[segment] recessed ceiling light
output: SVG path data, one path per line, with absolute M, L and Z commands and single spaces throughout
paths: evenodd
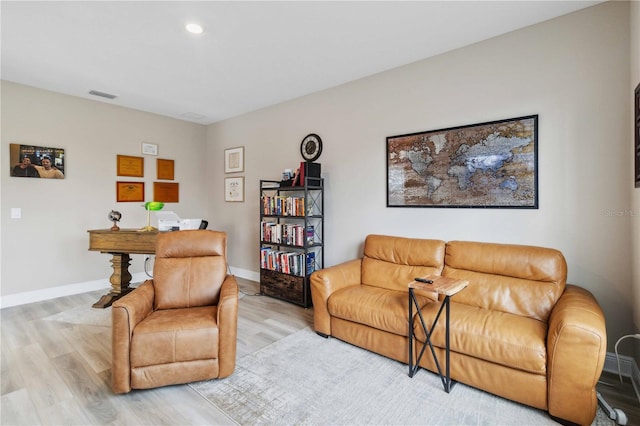
M 195 34 L 201 34 L 203 31 L 203 27 L 200 25 L 196 23 L 189 23 L 185 25 L 186 30 L 190 33 Z

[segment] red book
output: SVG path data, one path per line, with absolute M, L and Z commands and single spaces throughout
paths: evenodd
M 299 178 L 300 186 L 304 186 L 305 184 L 305 163 L 304 161 L 300 163 L 299 174 Z

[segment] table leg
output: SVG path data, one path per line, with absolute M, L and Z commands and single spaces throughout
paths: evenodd
M 413 290 L 410 287 L 409 292 L 409 377 L 413 377 L 415 373 L 419 368 L 420 361 L 427 347 L 430 348 L 435 365 L 445 391 L 449 393 L 452 388 L 454 383 L 450 377 L 450 335 L 449 331 L 450 321 L 450 295 L 445 297 L 435 317 L 430 329 L 427 327 Z M 445 359 L 446 363 L 445 370 L 445 374 L 442 373 L 442 369 L 432 343 L 431 338 L 439 319 L 443 309 L 445 309 Z M 412 326 L 412 310 L 414 303 L 423 330 L 426 337 L 420 353 L 416 356 L 415 365 L 413 359 L 413 342 L 415 338 Z
M 446 317 L 445 338 L 446 370 L 446 381 L 445 390 L 448 394 L 450 392 L 452 385 L 450 375 L 450 296 L 446 295 L 444 299 L 443 303 L 446 303 Z
M 91 306 L 95 308 L 105 308 L 110 306 L 115 301 L 133 290 L 133 289 L 129 287 L 132 277 L 128 269 L 131 259 L 129 254 L 125 253 L 111 253 L 112 257 L 111 261 L 113 269 L 113 272 L 110 278 L 110 282 L 112 287 L 111 291 L 100 298 L 100 300 Z

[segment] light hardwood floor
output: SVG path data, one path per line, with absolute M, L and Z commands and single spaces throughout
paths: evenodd
M 124 395 L 114 395 L 110 389 L 111 343 L 111 328 L 44 320 L 49 316 L 81 306 L 91 306 L 104 292 L 97 291 L 0 310 L 1 331 L 1 353 L 0 366 L 1 374 L 0 425 L 190 425 L 194 424 L 221 425 L 236 423 L 185 384 L 141 391 L 133 391 Z M 271 298 L 256 295 L 259 290 L 256 282 L 238 278 L 240 289 L 245 295 L 239 302 L 238 341 L 238 357 L 251 353 L 307 326 L 312 326 L 313 311 Z M 629 419 L 629 425 L 640 425 L 640 407 L 630 384 L 619 385 L 618 376 L 605 373 L 602 380 L 614 386 L 598 385 L 598 389 L 614 407 L 623 409 Z
M 222 412 L 186 385 L 172 386 L 150 390 L 134 391 L 124 395 L 113 395 L 110 386 L 111 348 L 111 328 L 44 320 L 48 316 L 83 305 L 90 306 L 98 300 L 104 291 L 96 291 L 1 310 L 1 378 L 0 425 L 158 425 L 162 424 L 179 425 L 195 424 L 222 425 L 236 424 Z M 258 283 L 238 278 L 240 289 L 246 295 L 240 300 L 239 307 L 237 353 L 239 357 L 255 351 L 312 324 L 313 311 L 271 298 L 255 295 L 258 291 Z

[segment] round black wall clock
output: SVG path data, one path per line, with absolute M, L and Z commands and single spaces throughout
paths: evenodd
M 301 154 L 303 158 L 307 161 L 312 162 L 319 158 L 322 152 L 322 141 L 320 137 L 316 134 L 312 133 L 304 137 L 301 143 L 300 148 Z

